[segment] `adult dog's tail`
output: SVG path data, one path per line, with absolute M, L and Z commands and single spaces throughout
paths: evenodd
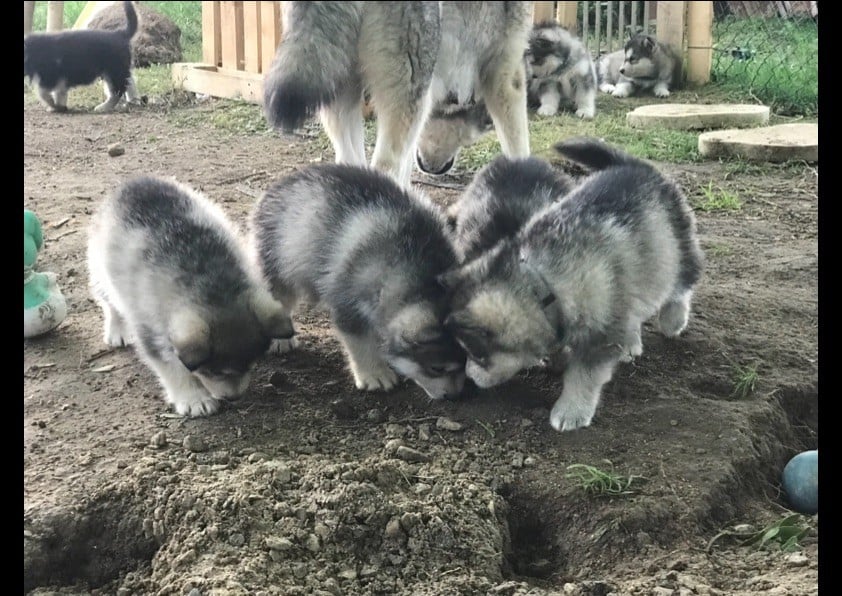
M 339 90 L 360 74 L 356 72 L 357 48 L 363 8 L 361 2 L 312 2 L 292 1 L 284 3 L 283 13 L 284 33 L 270 69 L 264 76 L 264 114 L 269 124 L 274 128 L 289 132 L 299 127 L 320 108 L 331 103 Z
M 556 151 L 566 158 L 593 170 L 603 170 L 608 168 L 626 165 L 649 166 L 648 162 L 613 147 L 598 139 L 589 137 L 575 137 L 558 143 L 553 147 Z
M 127 1 L 123 2 L 127 22 L 125 29 L 122 30 L 122 34 L 127 38 L 130 39 L 134 37 L 138 30 L 138 17 L 132 1 Z

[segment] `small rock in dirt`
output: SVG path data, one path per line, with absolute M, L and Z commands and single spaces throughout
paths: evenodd
M 750 524 L 739 524 L 732 527 L 733 531 L 740 534 L 750 534 L 755 531 L 754 527 Z
M 418 435 L 419 440 L 425 441 L 429 441 L 431 438 L 431 429 L 430 424 L 424 423 L 420 425 L 419 424 Z
M 112 157 L 116 157 L 125 154 L 125 150 L 120 143 L 113 143 L 107 146 L 107 151 L 108 155 Z
M 377 408 L 371 408 L 366 413 L 366 419 L 370 422 L 377 423 L 382 423 L 385 419 L 385 415 L 383 411 Z
M 248 456 L 247 460 L 249 463 L 253 463 L 261 461 L 267 460 L 269 456 L 262 452 L 253 452 Z
M 637 532 L 636 538 L 639 545 L 643 546 L 647 546 L 653 543 L 650 535 L 643 531 Z
M 492 587 L 489 591 L 489 593 L 494 594 L 511 594 L 519 587 L 519 583 L 515 581 L 507 581 Z
M 791 567 L 801 567 L 807 565 L 808 559 L 804 554 L 800 553 L 792 553 L 785 557 L 786 564 Z
M 46 428 L 47 425 L 45 421 L 39 421 L 38 420 L 37 425 L 40 429 L 42 429 Z
M 344 398 L 340 398 L 332 401 L 330 404 L 331 411 L 338 420 L 352 420 L 356 418 L 358 414 L 350 400 Z
M 420 522 L 421 518 L 420 514 L 412 512 L 407 512 L 402 515 L 400 519 L 400 526 L 404 531 L 408 532 Z
M 456 432 L 461 431 L 464 427 L 464 425 L 458 422 L 445 417 L 439 417 L 436 421 L 436 427 L 440 429 L 452 432 Z
M 200 437 L 195 435 L 186 435 L 183 440 L 183 447 L 188 450 L 195 453 L 199 453 L 207 451 L 208 447 L 204 440 Z
M 150 440 L 151 445 L 156 448 L 161 448 L 166 447 L 168 442 L 166 433 L 163 431 L 161 431 L 152 436 Z
M 307 565 L 303 563 L 297 563 L 292 566 L 293 575 L 298 579 L 303 579 L 308 573 Z
M 707 453 L 707 450 L 703 448 L 697 448 L 696 450 L 696 454 L 698 455 L 702 455 Z
M 523 462 L 524 466 L 525 466 L 529 467 L 534 465 L 537 463 L 537 459 L 535 457 L 531 456 L 527 456 L 524 460 Z
M 406 446 L 399 446 L 395 452 L 395 456 L 405 461 L 412 462 L 428 462 L 432 459 L 430 456 L 424 453 Z
M 341 578 L 349 580 L 355 580 L 358 575 L 356 570 L 349 568 L 347 568 L 340 571 L 337 575 Z
M 671 562 L 668 567 L 670 570 L 679 571 L 683 571 L 688 568 L 688 564 L 686 560 L 680 558 Z
M 676 426 L 678 425 L 678 421 L 674 419 L 671 419 L 670 421 L 670 425 L 672 426 Z
M 395 455 L 398 449 L 405 444 L 401 439 L 391 439 L 386 442 L 384 448 L 384 452 L 390 456 Z
M 425 494 L 431 491 L 432 487 L 428 484 L 424 483 L 418 483 L 413 487 L 413 491 L 417 494 L 422 495 L 420 494 Z
M 187 596 L 202 596 L 202 595 L 201 591 L 197 588 L 193 588 L 188 592 Z
M 372 565 L 364 565 L 360 571 L 359 574 L 360 577 L 368 577 L 377 574 L 377 568 Z
M 388 540 L 398 540 L 404 536 L 401 526 L 400 520 L 396 517 L 391 519 L 387 524 L 384 533 L 384 538 Z
M 524 458 L 523 454 L 519 453 L 515 453 L 512 459 L 512 463 L 511 464 L 513 468 L 519 468 L 523 467 L 524 463 Z
M 293 548 L 294 544 L 286 538 L 280 537 L 267 537 L 265 540 L 265 546 L 271 550 L 280 552 L 287 551 Z
M 657 586 L 652 588 L 651 593 L 652 596 L 674 596 L 674 590 L 670 588 L 661 587 Z
M 535 425 L 533 421 L 527 418 L 521 418 L 520 423 L 520 427 L 522 428 L 526 428 Z
M 286 484 L 290 482 L 292 477 L 292 473 L 288 465 L 282 462 L 275 460 L 271 460 L 263 463 L 264 469 L 270 471 L 275 481 L 280 484 Z
M 188 565 L 194 561 L 197 557 L 197 553 L 194 549 L 190 549 L 177 557 L 171 566 L 175 569 Z
M 245 543 L 245 538 L 243 534 L 238 532 L 234 532 L 229 537 L 229 542 L 232 546 L 239 547 L 243 546 Z
M 304 546 L 310 551 L 314 553 L 318 552 L 321 548 L 321 544 L 319 538 L 314 534 L 309 534 L 304 541 Z
M 574 583 L 567 582 L 562 586 L 562 590 L 563 594 L 570 596 L 582 596 L 582 591 L 581 587 Z

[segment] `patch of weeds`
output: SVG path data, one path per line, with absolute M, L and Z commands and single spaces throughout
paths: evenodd
M 492 439 L 495 437 L 495 433 L 493 429 L 490 425 L 483 422 L 481 420 L 477 419 L 476 421 L 478 425 L 484 429 L 489 435 Z
M 267 124 L 259 106 L 242 100 L 219 100 L 209 100 L 206 107 L 200 109 L 180 110 L 172 110 L 168 115 L 171 122 L 177 126 L 186 127 L 203 126 L 208 124 L 222 131 L 230 133 L 270 133 Z
M 646 479 L 642 476 L 634 475 L 622 475 L 614 472 L 612 463 L 608 460 L 603 460 L 608 466 L 608 470 L 585 464 L 572 464 L 567 467 L 568 473 L 565 477 L 575 481 L 579 487 L 592 496 L 601 497 L 628 496 L 639 492 L 638 484 Z
M 749 525 L 740 525 L 721 531 L 710 540 L 707 547 L 708 554 L 716 542 L 725 537 L 736 538 L 742 546 L 752 546 L 759 550 L 776 544 L 782 552 L 791 552 L 800 549 L 800 541 L 809 531 L 811 527 L 807 522 L 805 517 L 800 514 L 791 514 L 779 520 L 772 522 L 760 530 L 755 530 Z
M 738 399 L 744 399 L 754 392 L 758 379 L 757 364 L 742 366 L 733 362 L 734 376 L 734 388 L 731 396 Z
M 706 249 L 706 253 L 714 257 L 722 257 L 731 255 L 733 251 L 729 246 L 721 244 L 715 244 L 717 245 L 712 245 Z
M 742 207 L 742 203 L 736 193 L 731 192 L 721 188 L 714 189 L 712 181 L 706 186 L 701 186 L 700 189 L 704 197 L 702 201 L 698 202 L 696 206 L 699 210 L 706 212 L 723 211 L 739 211 Z

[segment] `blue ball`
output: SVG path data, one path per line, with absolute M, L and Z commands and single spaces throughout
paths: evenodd
M 818 512 L 818 450 L 810 450 L 799 453 L 790 460 L 785 467 L 782 474 L 782 485 L 788 500 L 794 511 L 804 514 L 811 515 Z

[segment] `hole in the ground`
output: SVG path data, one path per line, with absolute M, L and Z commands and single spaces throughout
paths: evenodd
M 47 513 L 25 521 L 24 554 L 24 591 L 28 592 L 38 587 L 57 586 L 69 586 L 84 582 L 91 588 L 97 588 L 119 577 L 122 572 L 137 568 L 140 564 L 150 562 L 159 545 L 143 531 L 143 515 L 134 509 L 128 496 L 112 496 L 98 500 L 82 510 L 64 509 Z
M 818 448 L 818 387 L 813 384 L 799 387 L 785 387 L 778 391 L 777 395 L 780 405 L 786 414 L 793 432 L 801 450 L 810 450 Z
M 558 554 L 554 548 L 553 523 L 542 514 L 541 508 L 532 497 L 516 487 L 509 485 L 500 490 L 501 495 L 505 498 L 509 506 L 508 521 L 510 537 L 510 547 L 505 559 L 506 565 L 505 573 L 510 576 L 521 576 L 544 579 L 556 572 L 558 567 Z

